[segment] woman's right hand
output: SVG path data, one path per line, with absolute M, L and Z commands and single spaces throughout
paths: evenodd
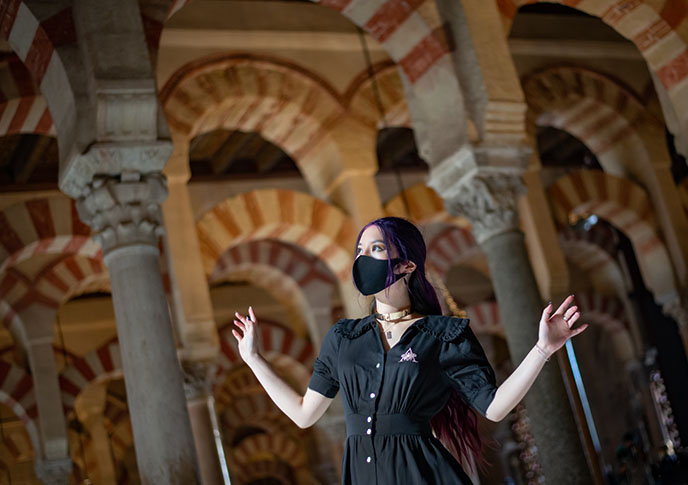
M 239 352 L 242 359 L 247 363 L 251 360 L 256 358 L 259 354 L 259 350 L 257 330 L 257 321 L 252 307 L 248 308 L 248 316 L 243 316 L 235 311 L 236 318 L 233 323 L 240 331 L 236 329 L 232 329 L 232 333 L 237 340 Z

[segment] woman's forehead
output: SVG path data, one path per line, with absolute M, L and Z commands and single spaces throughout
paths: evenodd
M 360 243 L 362 244 L 373 241 L 378 240 L 383 240 L 383 235 L 379 228 L 375 225 L 371 225 L 366 228 L 361 235 L 360 239 Z

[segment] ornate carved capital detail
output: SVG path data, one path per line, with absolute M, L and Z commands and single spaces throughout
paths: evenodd
M 505 232 L 519 229 L 519 219 L 517 205 L 518 196 L 525 192 L 525 186 L 521 179 L 520 174 L 501 172 L 485 173 L 477 172 L 468 182 L 461 186 L 460 194 L 450 200 L 445 201 L 446 206 L 450 213 L 467 217 L 471 221 L 474 237 L 479 244 L 496 235 Z
M 186 399 L 191 400 L 209 396 L 212 392 L 213 379 L 217 369 L 217 364 L 212 361 L 184 361 L 182 364 L 183 382 Z
M 61 171 L 59 184 L 62 191 L 73 198 L 78 199 L 88 196 L 97 179 L 103 176 L 110 177 L 117 177 L 121 174 L 130 173 L 150 173 L 161 172 L 172 154 L 173 148 L 172 143 L 168 140 L 151 140 L 147 141 L 105 142 L 92 144 L 86 153 L 78 153 L 73 156 L 69 157 Z
M 479 244 L 502 232 L 518 229 L 519 223 L 517 205 L 518 197 L 525 192 L 525 186 L 520 177 L 526 167 L 531 151 L 528 146 L 498 147 L 479 146 L 474 148 L 466 147 L 436 166 L 432 168 L 428 183 L 444 200 L 447 210 L 454 215 L 467 217 L 471 221 L 474 236 Z
M 73 466 L 71 458 L 65 458 L 63 459 L 57 459 L 37 461 L 35 464 L 35 471 L 38 478 L 43 484 L 52 485 L 62 485 L 67 484 L 69 475 L 72 471 Z
M 162 217 L 160 205 L 167 196 L 166 180 L 160 172 L 143 175 L 137 172 L 124 172 L 119 177 L 105 176 L 97 176 L 89 185 L 87 194 L 77 200 L 77 208 L 81 219 L 94 229 L 94 239 L 102 245 L 105 254 L 116 248 L 138 244 L 157 246 L 158 237 L 163 233 Z

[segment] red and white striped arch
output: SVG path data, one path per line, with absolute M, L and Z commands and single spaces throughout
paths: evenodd
M 264 479 L 280 480 L 284 483 L 297 483 L 305 485 L 315 485 L 320 482 L 316 481 L 309 471 L 307 465 L 305 448 L 302 443 L 297 441 L 286 433 L 273 433 L 269 434 L 255 434 L 241 440 L 239 444 L 230 451 L 230 468 L 233 472 L 232 480 L 241 483 L 253 483 L 252 480 L 263 478 Z M 288 467 L 278 467 L 266 466 L 266 462 L 281 463 Z M 261 466 L 256 467 L 256 463 L 260 462 Z M 274 475 L 281 472 L 283 475 Z
M 626 316 L 626 310 L 623 304 L 619 299 L 593 292 L 576 294 L 576 302 L 581 313 L 580 321 L 588 323 L 599 325 L 610 335 L 615 352 L 621 363 L 640 358 L 641 350 L 635 348 L 631 335 L 630 324 Z
M 3 81 L 0 91 L 0 136 L 23 133 L 31 133 L 54 136 L 55 130 L 45 98 L 41 95 L 39 90 L 34 84 L 30 74 L 20 59 L 16 56 L 12 56 L 0 63 L 0 77 Z
M 450 50 L 437 8 L 431 0 L 410 1 L 402 0 L 372 0 L 365 2 L 359 2 L 352 0 L 320 0 L 320 4 L 340 12 L 376 39 L 399 66 L 412 84 L 442 68 L 449 59 Z M 191 0 L 173 0 L 168 13 L 168 18 L 185 6 L 191 3 Z
M 259 327 L 263 349 L 266 355 L 273 354 L 286 355 L 309 370 L 316 356 L 312 344 L 308 341 L 297 336 L 294 332 L 281 326 L 262 321 Z M 229 372 L 234 366 L 243 364 L 238 351 L 236 340 L 230 331 L 234 325 L 230 323 L 219 330 L 221 350 L 218 365 L 218 374 L 223 375 Z
M 454 217 L 447 213 L 444 207 L 444 202 L 436 193 L 433 189 L 424 184 L 420 183 L 408 188 L 385 203 L 384 210 L 386 215 L 407 218 L 419 225 L 425 225 L 437 222 L 444 222 L 463 227 L 469 227 L 470 223 L 464 217 Z
M 271 483 L 275 483 L 275 479 L 279 484 L 287 485 L 294 483 L 293 478 L 293 471 L 289 465 L 277 460 L 271 460 L 261 459 L 256 461 L 251 462 L 250 466 L 233 469 L 230 476 L 231 479 L 241 484 L 256 483 L 263 483 L 268 480 Z
M 250 263 L 274 267 L 290 275 L 297 285 L 305 290 L 312 285 L 334 285 L 336 280 L 322 261 L 307 253 L 295 246 L 272 240 L 253 240 L 232 247 L 225 251 L 218 260 L 210 276 L 210 282 L 212 283 L 222 280 L 226 273 L 241 264 Z
M 161 91 L 161 99 L 168 124 L 171 130 L 189 140 L 199 134 L 218 129 L 237 130 L 260 133 L 263 137 L 286 151 L 299 164 L 312 149 L 319 145 L 326 146 L 328 151 L 338 154 L 340 149 L 329 135 L 330 128 L 345 112 L 338 96 L 327 83 L 301 68 L 282 61 L 245 56 L 222 55 L 208 58 L 184 66 L 173 75 Z
M 332 8 L 348 18 L 356 25 L 366 31 L 378 42 L 396 64 L 404 86 L 412 119 L 419 119 L 414 125 L 419 135 L 420 144 L 419 149 L 432 166 L 463 148 L 467 141 L 466 122 L 463 112 L 463 97 L 453 63 L 451 49 L 440 15 L 433 0 L 371 0 L 367 1 L 343 0 L 322 0 L 319 4 Z M 191 2 L 175 0 L 170 9 L 170 15 Z
M 228 249 L 238 244 L 253 240 L 274 239 L 297 246 L 314 256 L 318 257 L 337 278 L 340 285 L 350 283 L 350 269 L 353 262 L 353 249 L 356 235 L 352 219 L 340 210 L 307 194 L 287 190 L 270 189 L 248 192 L 222 202 L 202 216 L 196 225 L 206 274 L 212 274 L 219 259 Z
M 75 401 L 79 394 L 91 383 L 98 380 L 122 376 L 122 367 L 119 343 L 115 341 L 111 341 L 83 357 L 75 360 L 72 364 L 65 368 L 59 378 L 63 406 L 66 412 L 73 410 Z
M 688 29 L 688 11 L 682 1 L 612 0 L 595 1 L 573 0 L 548 0 L 576 8 L 599 18 L 613 28 L 620 34 L 633 42 L 647 62 L 649 68 L 657 77 L 667 91 L 676 113 L 686 113 L 688 109 Z M 510 24 L 519 7 L 539 0 L 500 0 L 498 4 L 506 24 Z
M 605 256 L 591 253 L 585 255 L 585 260 L 590 262 L 581 268 L 585 270 L 589 269 L 604 263 L 608 259 L 614 259 L 617 251 L 617 244 L 611 231 L 598 230 L 598 226 L 594 226 L 587 230 L 575 230 L 570 227 L 564 227 L 559 230 L 559 238 L 561 243 L 571 245 L 580 242 L 586 245 L 596 247 L 597 251 L 601 251 Z M 581 251 L 585 252 L 582 246 Z
M 35 421 L 38 415 L 38 410 L 34 392 L 32 377 L 22 369 L 4 360 L 0 360 L 0 402 L 12 410 L 17 417 L 22 421 L 29 436 L 34 450 L 42 450 L 39 438 L 37 426 Z
M 37 134 L 49 136 L 55 136 L 55 130 L 45 98 L 41 95 L 30 95 L 17 98 L 13 98 L 0 103 L 0 136 L 16 134 Z
M 102 259 L 87 258 L 76 256 L 68 256 L 55 264 L 43 269 L 35 280 L 33 286 L 39 293 L 52 299 L 60 305 L 72 298 L 84 293 L 103 291 L 109 292 L 109 276 Z
M 625 234 L 632 242 L 644 281 L 659 302 L 676 295 L 673 270 L 666 248 L 657 233 L 657 224 L 647 197 L 643 189 L 629 180 L 617 178 L 599 171 L 586 170 L 573 172 L 559 179 L 549 187 L 548 194 L 555 219 L 561 227 L 566 227 L 576 218 L 594 214 L 608 221 Z
M 306 455 L 304 449 L 290 437 L 283 433 L 272 433 L 268 434 L 258 434 L 250 436 L 240 441 L 241 442 L 230 451 L 232 460 L 241 467 L 250 465 L 251 462 L 256 460 L 256 456 L 268 454 L 272 455 L 279 460 L 288 464 L 294 469 L 298 469 L 306 466 Z
M 504 328 L 501 322 L 498 305 L 496 301 L 485 301 L 470 306 L 465 309 L 467 317 L 471 322 L 471 327 L 474 332 L 480 334 L 485 334 L 494 335 L 505 338 Z
M 450 225 L 443 229 L 427 243 L 427 261 L 426 266 L 436 274 L 443 280 L 445 280 L 448 272 L 453 266 L 484 258 L 482 251 L 476 243 L 469 228 Z
M 220 258 L 210 278 L 211 284 L 223 281 L 246 281 L 258 287 L 263 288 L 285 307 L 292 328 L 300 337 L 310 334 L 314 337 L 320 334 L 320 326 L 312 309 L 328 303 L 335 288 L 336 279 L 321 261 L 297 247 L 273 240 L 248 241 L 228 249 Z
M 669 160 L 669 156 L 664 139 L 664 128 L 661 122 L 648 113 L 644 105 L 631 93 L 607 77 L 586 69 L 567 67 L 554 67 L 532 74 L 523 80 L 523 88 L 532 115 L 539 126 L 552 126 L 570 133 L 586 145 L 596 156 L 606 172 L 622 177 L 632 175 L 640 180 L 653 163 Z
M 230 372 L 226 373 L 222 382 L 216 382 L 214 393 L 218 408 L 226 406 L 233 401 L 243 397 L 258 393 L 264 392 L 262 387 L 255 377 L 252 371 L 246 366 L 235 366 Z
M 222 421 L 230 434 L 242 427 L 250 426 L 258 427 L 272 433 L 289 426 L 295 426 L 290 420 L 274 403 L 262 390 L 261 392 L 239 397 L 223 404 L 224 409 L 217 408 L 222 416 Z
M 582 318 L 594 319 L 594 322 L 603 326 L 609 333 L 628 331 L 629 324 L 625 316 L 625 311 L 623 306 L 617 298 L 603 295 L 595 292 L 589 293 L 581 293 L 576 295 L 576 303 L 580 309 Z
M 0 274 L 9 267 L 40 254 L 76 254 L 90 258 L 101 259 L 103 250 L 90 237 L 91 229 L 79 219 L 74 202 L 66 197 L 53 197 L 24 201 L 8 207 L 0 212 Z
M 50 261 L 32 280 L 12 266 L 0 275 L 0 322 L 13 333 L 18 345 L 25 345 L 24 339 L 32 325 L 40 325 L 46 323 L 40 318 L 53 323 L 58 307 L 72 297 L 90 291 L 101 291 L 109 289 L 109 280 L 102 260 L 70 255 L 63 258 Z
M 621 299 L 626 295 L 626 284 L 620 268 L 614 258 L 613 242 L 604 238 L 596 237 L 596 231 L 574 231 L 569 228 L 564 228 L 559 231 L 559 240 L 561 248 L 567 261 L 579 268 L 587 274 L 591 284 L 598 293 L 608 295 L 615 295 Z
M 76 104 L 74 94 L 67 71 L 68 66 L 62 58 L 62 51 L 75 49 L 76 33 L 71 7 L 64 3 L 53 8 L 34 8 L 34 2 L 15 0 L 5 0 L 0 3 L 0 11 L 2 19 L 0 26 L 0 36 L 6 40 L 29 72 L 33 81 L 45 98 L 50 109 L 51 118 L 59 122 L 55 124 L 60 152 L 64 153 L 71 148 L 76 127 Z
M 351 83 L 344 96 L 350 115 L 364 125 L 376 130 L 383 126 L 411 127 L 412 123 L 405 96 L 404 89 L 395 64 L 390 62 L 383 62 L 373 66 L 373 80 L 367 71 L 362 73 Z M 379 94 L 383 113 L 380 112 L 376 97 L 376 89 Z M 384 123 L 382 118 L 384 112 Z
M 268 265 L 255 263 L 243 263 L 232 267 L 228 267 L 222 279 L 217 281 L 238 282 L 244 282 L 263 289 L 282 306 L 285 311 L 285 319 L 283 323 L 288 324 L 291 330 L 301 337 L 305 337 L 314 332 L 319 333 L 311 307 L 303 290 L 288 274 L 279 269 Z

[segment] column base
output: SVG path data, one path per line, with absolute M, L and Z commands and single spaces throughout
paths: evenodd
M 60 459 L 44 460 L 35 463 L 35 471 L 38 478 L 45 485 L 67 485 L 73 466 L 71 458 L 64 458 Z

